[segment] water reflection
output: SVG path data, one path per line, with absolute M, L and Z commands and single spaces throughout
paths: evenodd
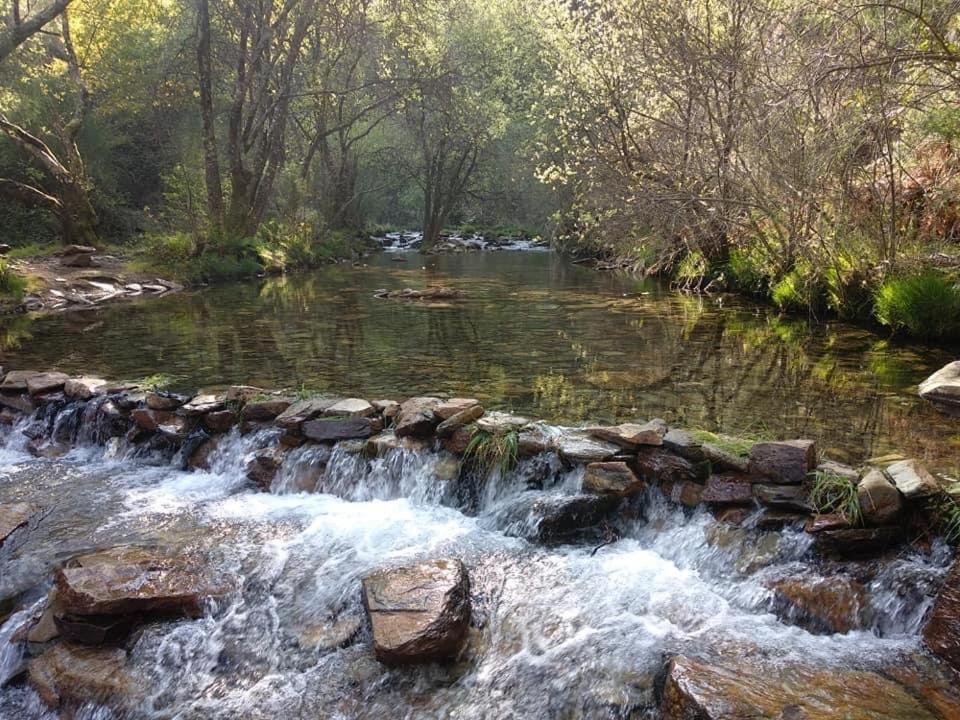
M 694 298 L 665 292 L 652 283 L 603 275 L 569 264 L 549 254 L 491 253 L 426 259 L 412 254 L 404 264 L 388 256 L 376 257 L 368 268 L 331 267 L 315 273 L 221 287 L 88 312 L 9 322 L 0 332 L 5 366 L 54 368 L 118 378 L 138 378 L 162 372 L 187 389 L 243 382 L 270 387 L 303 388 L 388 397 L 430 392 L 480 397 L 487 405 L 529 413 L 556 422 L 606 421 L 653 416 L 709 430 L 765 436 L 813 436 L 835 457 L 852 461 L 898 449 L 918 455 L 949 471 L 960 467 L 960 430 L 913 397 L 915 383 L 952 358 L 948 350 L 897 345 L 865 330 L 833 323 L 812 330 L 801 320 L 779 318 L 769 310 L 726 298 Z M 432 281 L 453 285 L 470 293 L 466 300 L 442 303 L 399 303 L 373 298 L 375 288 L 423 287 Z

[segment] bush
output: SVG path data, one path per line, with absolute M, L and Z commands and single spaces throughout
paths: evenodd
M 797 267 L 778 280 L 771 288 L 771 299 L 781 310 L 808 310 L 821 308 L 824 303 L 824 290 L 817 277 L 807 268 Z
M 10 267 L 8 263 L 4 258 L 0 258 L 0 294 L 8 296 L 18 300 L 22 298 L 25 293 L 27 286 L 27 279 L 13 271 Z
M 874 313 L 879 322 L 897 332 L 904 331 L 917 337 L 942 340 L 960 338 L 960 289 L 955 281 L 940 271 L 929 269 L 918 272 L 889 278 L 878 289 L 874 302 Z

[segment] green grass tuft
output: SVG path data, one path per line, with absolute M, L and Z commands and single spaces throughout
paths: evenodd
M 960 338 L 960 288 L 954 280 L 940 271 L 928 269 L 921 272 L 889 278 L 881 286 L 876 293 L 874 309 L 877 320 L 897 332 L 903 331 L 918 337 L 943 340 Z
M 848 478 L 830 473 L 816 472 L 810 495 L 810 501 L 818 513 L 823 514 L 835 513 L 840 515 L 853 525 L 858 526 L 862 524 L 862 511 L 859 501 L 857 485 Z
M 517 464 L 519 453 L 519 433 L 515 430 L 509 431 L 503 434 L 494 434 L 478 430 L 473 435 L 464 452 L 464 458 L 488 474 L 498 468 L 503 475 L 513 470 Z

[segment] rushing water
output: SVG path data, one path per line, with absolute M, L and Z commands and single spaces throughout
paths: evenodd
M 289 456 L 270 493 L 253 492 L 243 474 L 244 458 L 271 439 L 270 431 L 243 437 L 233 433 L 218 447 L 209 471 L 187 473 L 132 457 L 124 443 L 106 449 L 82 447 L 57 460 L 37 460 L 23 453 L 15 430 L 0 453 L 0 503 L 26 499 L 47 508 L 47 515 L 27 541 L 3 564 L 0 597 L 21 590 L 23 611 L 0 628 L 0 645 L 44 595 L 53 568 L 66 557 L 93 548 L 130 543 L 209 553 L 213 565 L 240 581 L 240 590 L 214 607 L 202 619 L 151 624 L 133 641 L 129 664 L 140 695 L 128 718 L 464 718 L 654 718 L 653 683 L 666 653 L 750 657 L 772 666 L 793 661 L 821 666 L 884 668 L 918 652 L 920 624 L 937 583 L 950 557 L 943 547 L 925 555 L 908 552 L 874 576 L 863 629 L 840 635 L 816 635 L 783 623 L 770 613 L 770 582 L 808 568 L 808 539 L 801 533 L 761 533 L 717 524 L 708 513 L 686 514 L 652 493 L 626 516 L 623 538 L 596 551 L 589 545 L 540 547 L 522 540 L 511 511 L 530 494 L 577 492 L 582 477 L 545 457 L 527 461 L 507 477 L 494 474 L 474 503 L 457 502 L 450 456 L 398 449 L 380 459 L 365 459 L 345 446 L 301 448 Z M 321 650 L 309 647 L 310 630 L 336 619 L 362 618 L 360 577 L 374 568 L 392 562 L 453 555 L 470 568 L 474 623 L 465 656 L 455 665 L 391 671 L 374 661 L 367 629 L 345 648 Z M 50 718 L 31 689 L 16 684 L 0 691 L 0 718 Z M 12 651 L 0 655 L 0 680 L 17 672 L 22 657 Z M 90 706 L 80 717 L 110 720 L 110 711 Z
M 368 267 L 333 266 L 314 273 L 218 287 L 87 312 L 14 320 L 1 338 L 3 366 L 39 368 L 131 380 L 162 373 L 186 390 L 236 383 L 384 397 L 431 393 L 478 397 L 490 408 L 509 408 L 554 422 L 608 421 L 659 416 L 674 424 L 759 437 L 813 437 L 837 459 L 856 462 L 870 456 L 905 450 L 950 473 L 960 469 L 960 432 L 915 396 L 915 385 L 952 358 L 950 350 L 893 343 L 866 330 L 833 322 L 811 329 L 803 319 L 780 318 L 772 310 L 724 297 L 692 297 L 665 291 L 653 283 L 606 275 L 567 263 L 551 253 L 490 252 L 438 257 L 386 254 L 373 257 Z M 443 303 L 410 303 L 373 298 L 377 288 L 423 287 L 437 281 L 469 292 L 467 299 Z

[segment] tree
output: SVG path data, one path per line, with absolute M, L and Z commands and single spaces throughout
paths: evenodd
M 5 17 L 7 27 L 0 32 L 0 63 L 21 45 L 66 11 L 72 0 L 53 0 L 45 6 L 26 17 L 22 16 L 20 0 L 12 0 L 9 16 Z

